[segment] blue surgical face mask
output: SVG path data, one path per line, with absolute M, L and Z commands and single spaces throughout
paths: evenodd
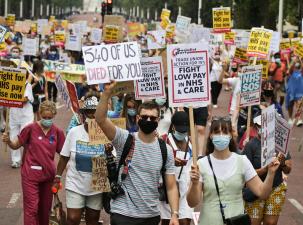
M 132 117 L 136 115 L 137 115 L 137 113 L 136 109 L 127 109 L 127 114 Z
M 215 150 L 222 151 L 228 148 L 231 138 L 229 135 L 213 135 L 212 140 L 213 145 L 214 143 Z
M 186 140 L 184 139 L 188 136 L 187 132 L 183 133 L 179 132 L 175 130 L 173 134 L 173 136 L 177 139 L 175 140 L 181 141 Z
M 281 59 L 280 58 L 276 58 L 275 61 L 276 63 L 281 64 Z
M 158 106 L 162 106 L 166 103 L 166 99 L 164 98 L 158 98 L 156 99 L 155 100 L 156 104 L 160 105 Z
M 52 126 L 53 122 L 53 120 L 51 119 L 41 119 L 41 123 L 43 127 L 48 128 Z

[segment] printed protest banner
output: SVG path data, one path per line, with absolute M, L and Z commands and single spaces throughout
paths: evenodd
M 117 82 L 115 86 L 112 91 L 112 96 L 115 96 L 122 93 L 125 94 L 129 93 L 133 93 L 134 91 L 134 82 L 132 81 L 124 81 L 122 82 Z
M 270 52 L 273 53 L 279 52 L 280 42 L 281 37 L 280 32 L 273 31 L 272 36 L 272 38 L 270 48 Z
M 77 35 L 69 35 L 69 36 L 66 40 L 65 49 L 73 51 L 81 51 L 82 43 L 81 37 Z
M 289 40 L 291 41 L 291 46 L 294 50 L 300 43 L 301 45 L 301 39 L 299 38 L 293 38 Z
M 92 176 L 91 187 L 94 191 L 103 192 L 110 192 L 111 190 L 109 180 L 107 176 L 108 176 L 107 165 L 107 161 L 104 153 L 103 155 L 93 156 L 91 160 L 92 160 Z
M 290 51 L 291 50 L 291 46 L 290 39 L 286 38 L 285 38 L 281 40 L 280 43 L 280 49 L 283 50 L 289 50 Z
M 164 36 L 168 39 L 173 39 L 173 38 L 175 35 L 175 25 L 171 24 L 167 26 L 166 31 L 166 36 Z
M 261 91 L 262 77 L 262 65 L 258 65 L 256 66 L 251 66 L 249 67 L 253 69 L 245 69 L 245 72 L 241 73 L 240 74 L 241 83 L 240 98 L 240 107 L 256 105 L 260 104 Z
M 43 60 L 44 64 L 44 70 L 46 71 L 50 71 L 60 73 L 79 74 L 77 75 L 84 74 L 85 74 L 85 69 L 84 65 L 78 64 L 70 64 L 56 61 L 48 60 Z
M 68 92 L 71 104 L 71 106 L 73 110 L 75 113 L 79 113 L 79 109 L 80 107 L 79 105 L 77 93 L 75 85 L 71 82 L 67 80 L 66 79 L 66 84 L 67 92 Z
M 296 56 L 303 57 L 303 46 L 300 42 L 296 47 L 294 51 L 294 53 Z
M 169 18 L 171 13 L 171 11 L 167 9 L 163 8 L 161 14 L 160 19 L 161 17 L 161 21 L 162 20 L 166 18 Z
M 137 80 L 135 82 L 135 93 L 136 99 L 146 99 L 165 98 L 165 89 L 164 78 L 163 69 L 162 58 L 158 56 L 158 57 L 141 58 L 141 63 L 142 73 L 143 79 Z
M 272 30 L 270 30 L 262 28 L 252 28 L 251 31 L 247 49 L 247 55 L 250 57 L 256 57 L 263 58 L 267 58 L 268 53 L 271 45 L 272 34 Z
M 31 38 L 23 38 L 22 43 L 23 55 L 27 55 L 36 56 L 38 51 L 38 43 L 39 43 L 38 39 L 34 38 L 33 39 Z
M 55 84 L 57 88 L 57 89 L 61 96 L 64 102 L 67 109 L 69 109 L 71 104 L 71 100 L 70 99 L 69 94 L 65 85 L 65 81 L 62 78 L 60 74 L 56 74 Z
M 96 43 L 101 43 L 102 39 L 102 30 L 97 28 L 92 28 L 90 34 L 91 32 L 90 37 L 91 42 Z
M 194 44 L 188 44 L 168 45 L 167 50 L 168 77 L 169 103 L 170 107 L 189 106 L 201 106 L 202 104 L 209 103 L 210 99 L 209 63 L 208 62 L 209 58 L 208 53 L 208 44 L 205 42 Z
M 275 112 L 275 107 L 276 106 L 272 105 L 262 110 L 261 118 L 262 124 L 261 144 L 262 148 L 261 157 L 261 167 L 265 167 L 266 166 L 272 162 L 272 158 L 275 157 Z
M 231 11 L 230 7 L 222 7 L 218 8 L 214 8 L 212 9 L 213 21 L 213 28 L 214 32 L 219 33 L 221 33 L 230 32 L 231 28 Z
M 8 30 L 4 27 L 0 25 L 0 44 L 4 39 L 5 35 L 7 31 Z
M 280 152 L 286 156 L 288 152 L 288 145 L 290 137 L 291 127 L 285 119 L 280 115 L 276 112 L 275 117 L 276 121 L 275 122 L 275 150 L 279 152 Z
M 25 88 L 26 84 L 26 70 L 7 67 L 0 67 L 0 105 L 3 106 L 21 108 L 23 107 L 24 97 Z
M 176 23 L 176 29 L 179 31 L 184 32 L 188 31 L 190 23 L 191 23 L 191 19 L 190 17 L 186 17 L 184 16 L 178 15 Z
M 103 41 L 107 43 L 117 43 L 119 40 L 119 32 L 121 31 L 121 27 L 120 27 L 113 25 L 108 25 L 104 27 L 103 34 Z
M 127 42 L 123 43 L 113 44 L 107 45 L 87 46 L 83 47 L 83 56 L 85 64 L 87 79 L 88 84 L 92 84 L 107 83 L 111 80 L 122 81 L 136 80 L 142 78 L 142 72 L 141 68 L 139 52 L 139 48 L 137 42 Z
M 249 32 L 245 30 L 233 30 L 236 32 L 235 43 L 236 47 L 238 48 L 242 48 L 247 49 L 248 44 L 250 35 L 250 32 Z
M 228 32 L 224 34 L 224 44 L 229 45 L 233 45 L 235 42 L 235 32 Z
M 14 26 L 15 24 L 15 17 L 16 19 L 15 14 L 8 14 L 6 18 L 6 22 L 7 26 Z
M 55 35 L 55 42 L 58 43 L 64 43 L 65 41 L 65 32 L 63 31 L 56 31 L 54 37 Z
M 246 49 L 240 48 L 236 48 L 235 53 L 233 60 L 234 62 L 239 63 L 246 63 L 248 62 L 247 51 Z
M 267 80 L 268 78 L 269 62 L 268 60 L 257 60 L 257 64 L 256 62 L 257 65 L 262 65 L 262 79 L 263 79 Z
M 87 29 L 88 25 L 87 27 L 87 21 L 78 21 L 76 22 L 80 25 L 79 29 L 80 27 L 80 33 L 82 34 L 86 34 L 87 33 Z
M 128 31 L 128 36 L 132 38 L 136 36 L 136 35 L 140 35 L 141 31 L 140 23 L 130 22 L 127 23 Z
M 95 144 L 103 144 L 110 143 L 110 142 L 105 135 L 100 127 L 95 120 L 91 119 L 88 122 L 88 130 L 90 143 Z M 115 126 L 120 127 L 118 128 L 126 129 L 126 122 L 125 118 L 118 118 L 116 119 L 111 119 L 111 120 Z
M 72 29 L 73 35 L 82 36 L 80 24 L 79 23 L 75 23 L 72 25 Z
M 119 31 L 118 34 L 118 38 L 117 38 L 119 42 L 122 42 L 123 40 L 123 29 L 127 29 L 126 25 L 125 24 L 125 20 L 123 16 L 111 15 L 106 15 L 105 14 L 104 19 L 103 27 L 104 28 L 109 25 L 118 27 Z M 103 41 L 105 38 L 105 30 L 103 29 Z
M 148 31 L 147 34 L 147 43 L 148 49 L 158 49 L 165 48 L 166 42 L 165 38 L 166 34 L 166 31 L 164 30 L 158 30 L 154 31 Z

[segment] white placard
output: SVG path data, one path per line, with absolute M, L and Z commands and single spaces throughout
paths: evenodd
M 102 37 L 102 30 L 97 28 L 95 28 L 91 29 L 91 31 L 90 38 L 91 42 L 96 43 L 101 43 Z
M 205 42 L 194 44 L 188 44 L 168 45 L 167 50 L 168 79 L 169 103 L 170 107 L 193 106 L 204 106 L 210 102 L 210 90 L 209 71 L 209 67 L 208 44 Z
M 274 53 L 279 52 L 280 48 L 280 41 L 281 37 L 280 32 L 273 31 L 272 36 L 270 48 L 270 52 Z
M 165 90 L 164 77 L 163 68 L 162 57 L 157 56 L 159 57 L 142 58 L 141 60 L 141 64 L 142 72 L 143 79 L 138 80 L 134 81 L 135 93 L 136 99 L 146 99 L 165 98 Z
M 77 22 L 80 24 L 80 33 L 83 34 L 87 33 L 87 21 L 81 21 Z
M 200 25 L 193 25 L 193 23 L 190 27 L 190 35 L 189 40 L 191 43 L 195 43 L 200 41 L 201 40 L 205 40 L 203 41 L 209 42 L 210 38 L 210 34 L 211 30 L 210 28 L 206 28 Z
M 70 35 L 66 40 L 66 42 L 65 49 L 73 51 L 81 51 L 82 43 L 81 37 L 77 35 Z
M 43 32 L 44 27 L 48 26 L 48 19 L 38 19 L 37 22 L 37 30 L 38 34 L 42 34 Z
M 285 119 L 280 115 L 276 112 L 276 116 L 275 133 L 275 150 L 279 152 L 280 152 L 286 156 L 288 152 L 288 145 L 290 137 L 291 127 Z
M 76 35 L 81 36 L 82 35 L 81 30 L 81 25 L 78 23 L 74 23 L 72 26 L 72 30 L 74 35 Z
M 142 78 L 142 73 L 140 60 L 139 53 L 139 48 L 137 42 L 127 42 L 121 43 L 108 45 L 86 46 L 82 48 L 85 65 L 88 84 L 92 85 L 93 84 L 107 83 L 111 80 L 122 81 L 136 80 Z
M 39 39 L 35 38 L 34 39 L 28 38 L 23 38 L 22 43 L 23 55 L 27 55 L 36 56 L 36 55 L 38 51 L 38 49 Z
M 0 25 L 0 44 L 2 42 L 4 38 L 7 31 L 8 30 L 4 27 Z
M 165 48 L 166 39 L 165 41 L 166 31 L 164 30 L 158 30 L 154 31 L 148 31 L 147 34 L 147 43 L 148 49 L 158 49 Z
M 67 90 L 65 83 L 60 74 L 56 74 L 55 84 L 57 88 L 59 93 L 60 93 L 63 100 L 67 109 L 69 109 L 71 105 L 71 103 L 68 91 Z
M 247 72 L 240 73 L 241 84 L 240 97 L 240 107 L 256 105 L 260 104 L 261 91 L 262 77 L 262 65 L 259 65 L 255 66 L 251 66 L 252 70 L 250 72 L 249 69 L 243 70 Z
M 262 145 L 261 160 L 261 167 L 265 167 L 266 166 L 272 162 L 273 157 L 275 157 L 275 120 L 276 122 L 275 115 L 275 107 L 276 106 L 272 105 L 262 110 L 261 120 L 262 122 L 261 147 Z
M 179 31 L 186 32 L 188 30 L 191 20 L 191 18 L 189 17 L 187 17 L 179 15 L 177 18 L 176 25 L 176 29 Z

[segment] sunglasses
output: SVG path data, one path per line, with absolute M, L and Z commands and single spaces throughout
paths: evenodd
M 153 122 L 157 120 L 159 118 L 155 116 L 144 115 L 140 115 L 140 118 L 145 121 L 147 121 L 149 117 L 150 121 L 154 121 Z
M 216 121 L 220 121 L 231 122 L 231 117 L 227 116 L 225 117 L 221 117 L 215 116 L 212 118 L 212 122 Z

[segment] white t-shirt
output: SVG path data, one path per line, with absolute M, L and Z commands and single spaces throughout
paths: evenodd
M 237 95 L 240 93 L 241 89 L 241 81 L 239 77 L 235 77 L 231 78 L 227 78 L 228 83 L 232 88 L 233 92 L 232 93 L 232 98 L 230 110 L 233 111 L 236 109 L 237 105 Z
M 219 63 L 219 62 L 214 61 L 213 64 L 212 69 L 210 75 L 210 80 L 211 82 L 218 81 L 221 73 L 222 71 L 222 67 Z
M 251 163 L 246 156 L 242 155 L 239 155 L 235 153 L 231 153 L 233 154 L 228 158 L 224 160 L 220 160 L 215 158 L 212 153 L 210 155 L 211 161 L 213 166 L 214 172 L 217 178 L 221 180 L 226 180 L 234 175 L 236 171 L 237 167 L 237 162 L 236 164 L 237 157 L 242 157 L 243 161 L 243 166 L 244 172 L 243 170 L 244 177 L 246 182 L 250 180 L 257 175 L 257 174 Z M 202 167 L 207 169 L 206 173 L 212 176 L 213 174 L 208 161 L 207 157 L 204 157 L 198 161 L 198 165 L 202 165 L 200 167 L 201 169 L 203 164 L 205 166 Z M 200 181 L 203 182 L 203 178 L 202 175 Z
M 168 133 L 169 128 L 171 124 L 172 110 L 170 109 L 166 109 L 165 107 L 160 109 L 160 113 L 161 117 L 163 116 L 162 120 L 161 118 L 158 124 L 157 131 L 159 135 L 160 136 L 161 136 Z M 163 115 L 162 113 L 161 111 L 163 111 Z
M 84 128 L 84 125 L 80 125 L 71 129 L 67 135 L 64 145 L 60 154 L 61 155 L 66 157 L 70 157 L 66 177 L 66 189 L 86 196 L 94 195 L 100 193 L 92 190 L 91 185 L 92 179 L 91 166 L 92 168 L 91 158 L 94 156 L 105 154 L 104 145 L 93 145 L 88 148 L 86 144 L 89 142 L 89 138 L 88 134 Z

